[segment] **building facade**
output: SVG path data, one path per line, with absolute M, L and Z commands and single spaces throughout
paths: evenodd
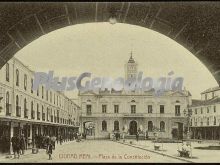
M 135 136 L 138 130 L 143 136 L 147 130 L 149 137 L 154 137 L 155 131 L 160 138 L 183 138 L 184 131 L 186 127 L 186 117 L 183 112 L 187 109 L 187 106 L 191 104 L 191 96 L 189 92 L 185 90 L 181 91 L 167 91 L 159 96 L 155 96 L 153 90 L 145 92 L 136 90 L 132 91 L 127 91 L 123 90 L 119 91 L 109 90 L 100 90 L 97 92 L 92 91 L 82 92 L 79 93 L 79 100 L 82 111 L 81 118 L 81 131 L 82 131 L 95 138 L 109 138 L 114 131 L 124 132 L 126 137 Z M 125 64 L 125 78 L 132 78 L 137 76 L 137 65 L 132 56 L 131 56 L 127 64 Z
M 73 131 L 77 131 L 80 125 L 79 120 L 80 109 L 78 105 L 70 99 L 65 96 L 64 93 L 50 90 L 51 91 L 46 90 L 42 84 L 37 91 L 32 90 L 33 85 L 34 73 L 26 66 L 16 58 L 12 58 L 0 71 L 0 143 L 2 152 L 7 152 L 10 148 L 10 138 L 14 135 L 19 135 L 24 134 L 26 139 L 27 147 L 31 147 L 34 142 L 35 136 L 40 135 L 44 135 L 57 136 L 62 135 L 64 139 L 69 139 Z
M 220 139 L 220 110 L 219 112 L 220 106 L 220 87 L 216 87 L 208 89 L 201 93 L 201 100 L 192 100 L 192 104 L 191 109 L 192 109 L 191 124 L 191 138 L 196 139 L 218 140 Z

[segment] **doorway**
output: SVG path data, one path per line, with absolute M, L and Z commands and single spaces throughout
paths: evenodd
M 133 121 L 130 122 L 129 129 L 130 135 L 136 135 L 137 131 L 137 122 L 133 120 Z

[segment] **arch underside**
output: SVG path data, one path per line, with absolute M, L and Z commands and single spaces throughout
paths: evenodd
M 93 22 L 107 22 L 112 14 L 116 16 L 118 22 L 123 23 L 137 25 L 148 28 L 161 33 L 169 37 L 185 47 L 187 49 L 194 55 L 208 68 L 219 84 L 220 84 L 220 30 L 219 22 L 220 18 L 220 3 L 216 2 L 183 2 L 171 2 L 167 3 L 145 2 L 133 2 L 135 3 L 121 2 L 114 3 L 106 2 L 82 3 L 76 2 L 74 3 L 0 3 L 0 37 L 0 68 L 10 59 L 14 56 L 15 53 L 31 42 L 43 35 L 60 28 L 72 25 Z

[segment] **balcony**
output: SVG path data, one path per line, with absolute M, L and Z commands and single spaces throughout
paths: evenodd
M 31 119 L 35 119 L 35 111 L 33 109 L 31 112 Z
M 28 118 L 28 109 L 25 109 L 24 112 L 24 118 Z
M 12 105 L 10 104 L 6 104 L 6 114 L 7 116 L 11 116 L 12 110 Z
M 40 120 L 40 112 L 37 112 L 37 120 Z
M 175 116 L 181 116 L 181 114 L 179 113 L 175 113 Z
M 91 116 L 93 114 L 91 112 L 87 112 L 86 114 L 87 116 Z
M 145 114 L 143 113 L 131 113 L 129 114 L 128 112 L 127 114 L 123 114 L 124 117 L 144 117 Z
M 45 113 L 43 113 L 42 116 L 42 120 L 45 121 Z
M 183 118 L 185 117 L 180 115 L 182 114 L 168 113 L 146 113 L 148 112 L 144 113 L 100 113 L 102 112 L 98 113 L 94 113 L 95 112 L 91 113 L 82 113 L 82 117 L 172 117 Z
M 16 106 L 16 115 L 17 117 L 21 117 L 21 107 L 20 106 Z

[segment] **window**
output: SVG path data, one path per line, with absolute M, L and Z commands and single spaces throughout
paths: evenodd
M 28 75 L 24 74 L 24 90 L 27 90 L 27 76 Z
M 114 105 L 114 113 L 119 113 L 119 105 Z
M 148 121 L 148 131 L 153 131 L 153 122 L 152 121 Z
M 216 111 L 216 106 L 212 107 L 214 108 L 214 114 Z
M 33 93 L 33 78 L 31 78 L 31 93 Z
M 57 121 L 59 124 L 59 110 L 57 110 Z
M 148 105 L 148 113 L 152 113 L 152 105 Z
M 214 120 L 213 125 L 216 125 L 216 117 L 214 115 Z
M 160 131 L 164 132 L 165 130 L 165 123 L 166 122 L 162 121 L 160 123 Z
M 209 116 L 207 119 L 207 125 L 209 125 Z
M 11 115 L 11 110 L 10 107 L 11 109 L 9 102 L 9 92 L 7 92 L 6 95 L 6 115 Z
M 197 108 L 195 108 L 195 114 L 197 114 Z
M 42 106 L 42 120 L 45 121 L 45 116 L 43 104 Z
M 47 109 L 47 121 L 49 121 L 49 116 L 50 112 L 48 111 L 50 111 L 48 107 Z
M 19 71 L 20 70 L 16 69 L 16 86 L 19 86 Z
M 24 102 L 24 118 L 28 118 L 28 112 L 27 105 L 27 101 L 25 97 Z
M 102 121 L 102 131 L 107 131 L 107 122 L 106 121 Z
M 33 102 L 32 100 L 31 105 L 31 115 L 32 119 L 35 119 L 35 114 Z
M 37 96 L 39 96 L 39 87 L 37 90 Z
M 56 100 L 55 97 L 56 99 L 55 94 L 54 92 L 54 94 L 54 105 Z
M 53 112 L 51 108 L 51 122 L 53 122 Z
M 131 105 L 131 113 L 134 114 L 136 113 L 136 105 Z
M 40 113 L 39 108 L 39 104 L 37 102 L 37 120 L 40 120 Z
M 180 116 L 180 105 L 175 105 L 175 116 Z
M 44 87 L 42 85 L 42 100 L 44 97 Z
M 201 106 L 201 114 L 203 114 L 203 108 Z
M 21 110 L 19 106 L 19 98 L 17 94 L 16 99 L 16 116 L 19 117 L 21 116 Z
M 195 117 L 194 120 L 195 126 L 197 126 L 197 119 Z
M 102 105 L 102 113 L 106 113 L 107 111 L 107 105 Z
M 87 105 L 86 108 L 87 112 L 86 110 L 87 115 L 91 115 L 92 111 L 91 113 L 91 107 L 92 109 L 91 105 Z
M 114 131 L 119 131 L 119 121 L 114 121 Z
M 160 105 L 160 113 L 163 114 L 164 112 L 164 105 Z
M 9 65 L 10 64 L 6 63 L 6 81 L 10 82 L 9 81 Z
M 207 113 L 209 113 L 209 107 L 207 107 Z

